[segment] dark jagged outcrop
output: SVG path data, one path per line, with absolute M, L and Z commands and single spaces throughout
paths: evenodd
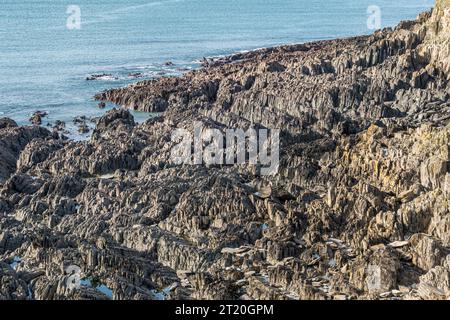
M 13 121 L 9 119 L 2 119 L 0 125 L 0 184 L 4 182 L 10 175 L 16 171 L 16 163 L 19 156 L 28 143 L 35 139 L 49 138 L 52 134 L 47 130 L 40 127 L 17 127 L 17 124 Z

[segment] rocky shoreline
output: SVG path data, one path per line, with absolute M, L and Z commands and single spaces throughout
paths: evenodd
M 416 21 L 401 22 L 395 29 L 381 30 L 370 36 L 277 47 L 221 58 L 180 77 L 142 81 L 125 88 L 100 92 L 95 98 L 136 110 L 163 113 L 139 125 L 126 109 L 111 110 L 98 120 L 90 140 L 78 142 L 63 139 L 60 133 L 37 126 L 20 127 L 9 119 L 0 119 L 0 299 L 417 299 L 450 299 L 450 65 L 449 52 L 450 18 L 445 12 L 450 6 L 448 1 L 438 0 L 435 10 L 420 15 Z M 178 166 L 170 163 L 171 135 L 176 128 L 190 129 L 195 121 L 216 129 L 259 127 L 281 129 L 280 168 L 276 176 L 258 176 L 254 166 Z M 70 266 L 80 267 L 81 287 L 72 291 L 69 286 Z

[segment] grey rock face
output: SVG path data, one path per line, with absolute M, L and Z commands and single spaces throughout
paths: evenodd
M 1 166 L 0 213 L 0 298 L 9 299 L 337 299 L 449 299 L 450 197 L 450 143 L 449 72 L 447 59 L 430 44 L 440 40 L 447 27 L 439 5 L 432 13 L 425 13 L 416 20 L 368 36 L 259 50 L 210 61 L 204 69 L 189 72 L 179 78 L 162 78 L 100 93 L 95 97 L 138 110 L 163 112 L 160 116 L 138 125 L 128 110 L 112 109 L 99 119 L 89 140 L 78 142 L 60 140 L 45 129 L 9 126 L 0 129 Z M 260 127 L 281 129 L 280 167 L 277 175 L 264 177 L 256 174 L 253 166 L 227 166 L 175 165 L 169 161 L 172 147 L 171 134 L 177 128 L 191 129 L 194 121 L 215 129 Z M 80 288 L 71 291 L 69 266 L 78 266 L 82 280 Z
M 17 123 L 11 119 L 7 118 L 0 118 L 0 129 L 8 128 L 17 127 Z

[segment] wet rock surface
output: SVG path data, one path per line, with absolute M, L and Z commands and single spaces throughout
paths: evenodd
M 450 295 L 450 141 L 449 70 L 448 56 L 442 53 L 441 39 L 450 32 L 440 5 L 431 13 L 423 13 L 416 21 L 401 23 L 397 28 L 382 30 L 371 36 L 266 49 L 209 61 L 204 69 L 187 73 L 179 78 L 162 78 L 100 93 L 97 97 L 137 110 L 163 112 L 161 116 L 137 125 L 129 111 L 122 109 L 109 111 L 99 119 L 89 140 L 78 142 L 64 140 L 39 127 L 0 126 L 1 165 L 0 170 L 0 299 L 410 299 L 448 299 Z M 275 176 L 258 176 L 253 166 L 229 166 L 175 165 L 169 161 L 172 147 L 171 134 L 177 127 L 191 130 L 194 122 L 221 130 L 254 126 L 281 129 L 280 168 Z M 71 266 L 79 266 L 80 289 L 70 289 Z

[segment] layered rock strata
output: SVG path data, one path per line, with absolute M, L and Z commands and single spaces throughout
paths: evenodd
M 41 127 L 18 127 L 12 120 L 0 119 L 0 299 L 408 299 L 450 299 L 450 122 L 448 41 L 450 37 L 450 3 L 439 0 L 433 12 L 421 14 L 416 21 L 401 22 L 396 28 L 381 30 L 370 36 L 271 48 L 218 59 L 204 68 L 177 78 L 162 78 L 100 93 L 95 97 L 133 109 L 162 113 L 142 124 L 136 124 L 130 113 L 124 109 L 109 111 L 98 122 L 90 140 L 81 142 L 67 141 Z M 220 130 L 251 127 L 281 129 L 280 168 L 275 176 L 259 176 L 253 166 L 230 166 L 176 165 L 169 161 L 173 145 L 171 135 L 177 127 L 191 130 L 194 122 Z M 70 266 L 79 266 L 82 280 L 80 289 L 70 289 Z

